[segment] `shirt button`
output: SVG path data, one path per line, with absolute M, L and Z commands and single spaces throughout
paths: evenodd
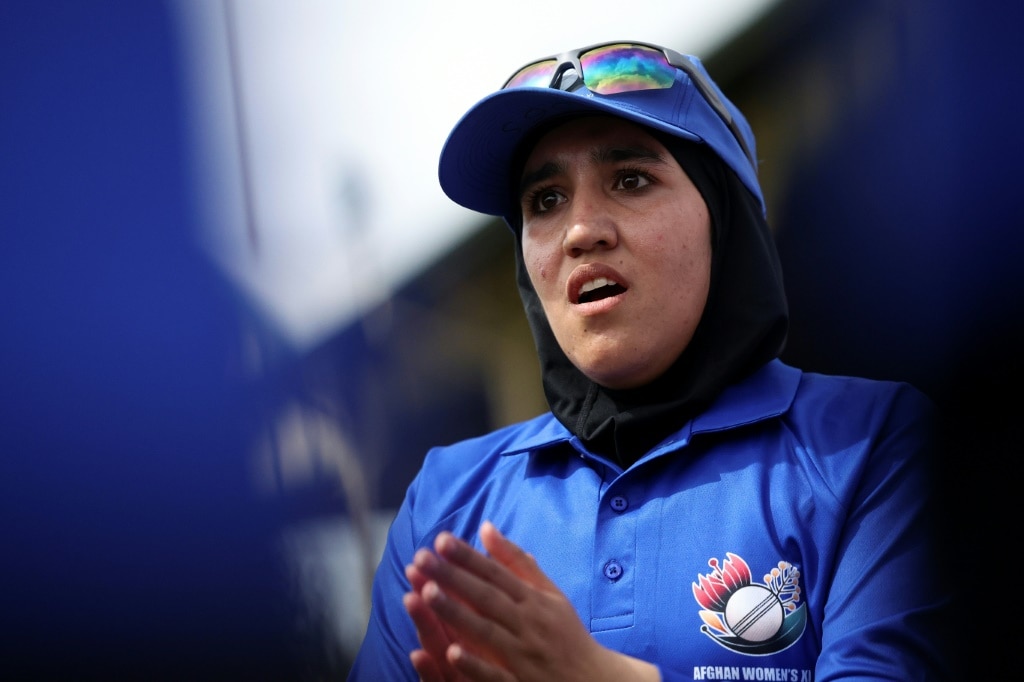
M 623 496 L 614 496 L 610 501 L 610 505 L 613 510 L 617 512 L 624 512 L 628 507 L 628 503 L 627 499 Z
M 613 581 L 617 581 L 623 575 L 623 569 L 619 563 L 613 560 L 607 563 L 604 567 L 603 572 L 606 578 Z

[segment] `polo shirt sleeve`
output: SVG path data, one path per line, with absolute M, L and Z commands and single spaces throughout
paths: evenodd
M 418 677 L 409 659 L 409 654 L 419 646 L 414 624 L 402 605 L 402 596 L 412 589 L 403 571 L 418 548 L 413 531 L 413 510 L 421 476 L 416 476 L 388 532 L 381 560 L 375 574 L 371 592 L 371 609 L 366 634 L 348 678 L 349 682 L 368 682 L 409 680 L 415 682 Z
M 837 536 L 837 563 L 830 583 L 822 631 L 821 651 L 814 680 L 949 679 L 949 647 L 943 646 L 952 601 L 946 580 L 949 571 L 941 557 L 938 542 L 932 471 L 937 454 L 933 405 L 922 394 L 902 384 L 889 397 L 867 411 L 873 427 L 864 430 L 873 441 L 867 444 L 869 453 L 854 483 L 846 488 L 842 500 L 847 516 Z M 862 415 L 850 414 L 854 426 Z

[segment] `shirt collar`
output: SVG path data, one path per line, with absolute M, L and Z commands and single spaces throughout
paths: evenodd
M 709 408 L 668 437 L 643 459 L 685 446 L 695 434 L 722 431 L 780 416 L 788 410 L 794 399 L 801 375 L 800 371 L 776 359 L 767 363 L 747 378 L 725 389 Z M 578 440 L 550 413 L 547 419 L 534 420 L 527 423 L 502 451 L 503 456 L 547 448 L 559 444 Z

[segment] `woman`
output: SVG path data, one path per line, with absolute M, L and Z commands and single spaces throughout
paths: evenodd
M 498 680 L 845 679 L 942 679 L 948 666 L 939 638 L 947 606 L 928 513 L 931 405 L 907 384 L 805 373 L 778 360 L 787 331 L 787 309 L 778 257 L 768 228 L 749 125 L 711 80 L 699 60 L 650 44 L 614 43 L 585 48 L 528 64 L 457 123 L 441 154 L 440 181 L 448 196 L 468 208 L 503 217 L 516 237 L 518 285 L 538 350 L 549 414 L 429 453 L 393 523 L 375 580 L 370 626 L 350 679 Z

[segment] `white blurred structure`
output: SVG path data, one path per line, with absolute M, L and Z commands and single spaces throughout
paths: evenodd
M 529 0 L 501 6 L 468 0 L 357 2 L 345 0 L 177 0 L 183 33 L 187 38 L 196 116 L 194 127 L 202 161 L 198 173 L 205 196 L 210 242 L 220 262 L 300 349 L 314 344 L 366 308 L 381 301 L 480 223 L 481 217 L 453 204 L 440 192 L 435 163 L 447 133 L 464 111 L 523 63 L 543 55 L 604 40 L 633 39 L 659 43 L 705 57 L 776 2 L 772 0 L 655 0 L 633 4 L 625 13 L 620 2 L 593 0 L 584 6 Z

